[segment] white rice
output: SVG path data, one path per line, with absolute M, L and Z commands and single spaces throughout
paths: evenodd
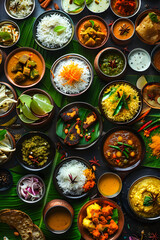
M 68 42 L 72 34 L 72 27 L 71 23 L 68 18 L 64 17 L 66 16 L 61 16 L 60 14 L 56 13 L 49 15 L 42 18 L 38 24 L 37 26 L 37 30 L 36 34 L 37 38 L 41 43 L 43 45 L 46 47 L 51 48 L 55 48 L 63 46 L 64 44 Z M 57 26 L 62 26 L 66 28 L 64 31 L 59 34 L 53 30 Z
M 10 0 L 9 6 L 9 10 L 12 15 L 18 17 L 18 18 L 22 18 L 27 16 L 31 13 L 33 5 L 33 0 Z M 14 8 L 15 4 L 19 4 L 17 10 L 16 12 L 14 9 L 11 8 Z
M 64 164 L 63 165 L 59 170 L 58 174 L 56 178 L 59 186 L 63 191 L 64 194 L 79 195 L 81 195 L 82 194 L 84 190 L 83 187 L 87 179 L 83 173 L 84 170 L 88 168 L 82 163 L 76 160 L 71 160 L 71 161 Z M 71 174 L 74 179 L 76 176 L 76 183 L 71 183 L 70 179 L 69 178 L 69 174 Z
M 54 78 L 53 80 L 59 90 L 65 93 L 72 94 L 78 93 L 82 91 L 87 87 L 89 83 L 91 78 L 91 74 L 89 69 L 88 66 L 88 65 L 85 61 L 74 58 L 69 58 L 71 59 L 67 59 L 60 62 L 55 69 L 54 74 Z M 74 85 L 65 84 L 67 85 L 61 85 L 67 82 L 67 80 L 63 78 L 59 75 L 62 70 L 63 70 L 63 66 L 66 66 L 71 64 L 71 62 L 73 62 L 79 66 L 81 68 L 83 68 L 83 71 L 81 75 L 81 79 L 84 81 L 81 81 L 81 80 L 77 82 L 76 80 L 73 84 Z

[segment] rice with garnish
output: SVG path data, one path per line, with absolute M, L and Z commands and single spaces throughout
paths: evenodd
M 40 41 L 43 46 L 50 48 L 56 48 L 61 47 L 68 42 L 71 37 L 72 33 L 72 26 L 70 21 L 68 18 L 57 13 L 56 13 L 45 16 L 40 20 L 40 21 L 37 26 L 37 30 L 36 34 L 38 41 Z M 63 27 L 63 30 L 58 32 L 56 31 L 56 27 Z
M 59 186 L 63 191 L 64 194 L 79 195 L 81 195 L 84 191 L 83 187 L 86 181 L 86 177 L 83 173 L 83 171 L 88 168 L 82 163 L 76 160 L 71 160 L 71 161 L 66 163 L 59 169 L 58 174 L 56 178 Z M 72 183 L 70 178 L 69 175 L 72 176 L 72 179 L 76 178 L 74 183 Z
M 33 0 L 10 0 L 9 5 L 9 10 L 12 15 L 18 17 L 18 18 L 22 18 L 27 16 L 31 13 L 33 6 Z
M 91 80 L 91 73 L 87 63 L 85 61 L 77 59 L 78 58 L 69 58 L 68 60 L 66 56 L 66 59 L 60 62 L 55 69 L 54 74 L 54 78 L 53 80 L 59 90 L 65 93 L 70 94 L 76 94 L 81 92 L 86 89 L 88 85 Z M 82 70 L 80 78 L 80 80 L 78 81 L 73 82 L 70 86 L 70 84 L 66 84 L 67 82 L 66 78 L 62 77 L 61 76 L 60 74 L 66 66 L 70 65 L 72 63 L 77 64 L 79 68 L 83 69 Z
M 114 121 L 121 121 L 123 122 L 131 120 L 136 114 L 138 112 L 140 105 L 140 99 L 137 91 L 128 84 L 114 84 L 116 85 L 112 85 L 104 91 L 104 95 L 103 96 L 111 91 L 113 87 L 118 89 L 111 95 L 111 96 L 104 100 L 102 96 L 102 103 L 101 101 L 102 107 L 102 108 L 107 117 L 113 120 Z M 128 109 L 127 109 L 124 107 L 122 107 L 118 114 L 114 115 L 114 112 L 118 104 L 119 98 L 117 98 L 119 90 L 125 93 L 126 97 L 128 97 L 127 103 L 128 105 Z

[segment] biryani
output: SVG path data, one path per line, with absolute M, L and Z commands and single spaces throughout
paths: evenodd
M 138 92 L 128 84 L 116 84 L 111 86 L 105 90 L 101 101 L 102 108 L 104 112 L 107 117 L 114 121 L 121 122 L 129 121 L 130 120 L 135 116 L 139 109 L 140 105 L 140 100 Z
M 52 49 L 53 48 L 57 48 L 61 47 L 67 43 L 70 39 L 72 34 L 72 26 L 70 21 L 68 18 L 57 13 L 54 13 L 43 17 L 39 22 L 37 26 L 36 35 L 37 38 L 40 43 L 44 46 Z
M 10 0 L 9 5 L 9 10 L 12 15 L 18 18 L 23 18 L 29 15 L 31 12 L 33 8 L 33 0 Z
M 64 93 L 71 94 L 76 94 L 81 92 L 87 88 L 91 79 L 91 73 L 87 63 L 83 60 L 81 60 L 77 58 L 70 58 L 66 57 L 63 61 L 60 61 L 55 69 L 54 74 L 54 76 L 53 80 L 55 84 L 60 91 Z

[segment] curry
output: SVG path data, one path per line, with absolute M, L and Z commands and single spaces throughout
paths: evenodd
M 160 50 L 156 52 L 153 59 L 153 63 L 156 68 L 160 71 Z
M 148 218 L 152 218 L 160 215 L 160 179 L 155 177 L 150 177 L 146 176 L 148 177 L 142 177 L 144 178 L 138 180 L 135 184 L 133 184 L 129 192 L 129 201 L 133 211 L 141 217 Z
M 58 231 L 63 231 L 69 228 L 71 224 L 71 215 L 69 211 L 65 208 L 60 206 L 59 206 L 52 208 L 48 213 L 46 218 L 46 222 L 48 226 L 51 230 Z
M 88 47 L 96 47 L 101 45 L 107 35 L 107 31 L 106 27 L 100 20 L 96 19 L 85 20 L 79 27 L 78 30 L 78 38 L 80 42 L 84 45 Z
M 9 76 L 13 81 L 19 85 L 26 86 L 30 85 L 34 83 L 39 80 L 42 74 L 43 70 L 43 64 L 39 56 L 34 53 L 30 51 L 19 51 L 9 59 L 7 67 L 7 71 Z
M 142 149 L 142 145 L 138 137 L 133 133 L 129 131 L 125 130 L 122 130 L 114 132 L 108 136 L 104 143 L 103 148 L 103 153 L 105 158 L 110 165 L 114 167 L 126 168 L 136 163 L 137 162 L 141 159 Z
M 134 28 L 132 23 L 126 19 L 127 20 L 120 20 L 116 22 L 113 29 L 113 33 L 115 37 L 121 40 L 126 40 L 130 38 L 133 34 L 134 32 Z

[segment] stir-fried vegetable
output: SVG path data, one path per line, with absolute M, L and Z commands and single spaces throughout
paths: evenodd
M 6 85 L 1 85 L 0 83 L 0 114 L 4 114 L 6 112 L 11 108 L 12 104 L 17 102 L 14 98 L 14 96 L 12 92 L 9 88 L 6 87 Z
M 18 32 L 17 28 L 10 24 L 5 24 L 1 26 L 0 29 L 0 44 L 7 46 L 14 44 L 18 39 L 19 35 L 19 30 Z

